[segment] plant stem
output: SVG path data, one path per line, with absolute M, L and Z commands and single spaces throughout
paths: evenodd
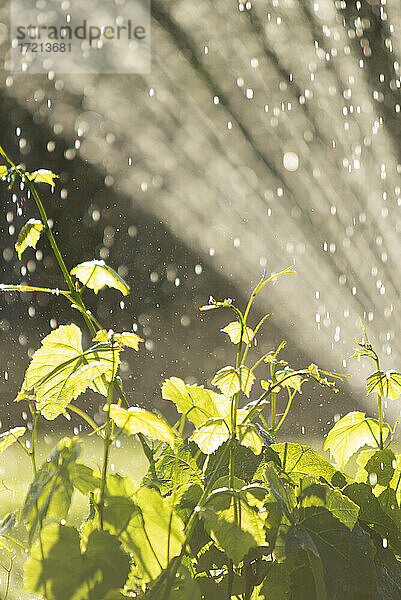
M 100 499 L 98 508 L 99 512 L 100 520 L 100 527 L 103 531 L 104 521 L 104 504 L 106 483 L 108 467 L 109 454 L 111 442 L 112 430 L 112 424 L 110 416 L 110 406 L 112 402 L 113 392 L 113 386 L 114 385 L 110 384 L 108 389 L 107 404 L 107 412 L 104 441 L 104 448 L 102 472 L 101 489 Z
M 382 397 L 379 393 L 378 396 L 378 411 L 379 431 L 379 441 L 380 449 L 383 450 L 383 412 L 382 401 Z
M 200 511 L 205 502 L 212 487 L 218 475 L 220 466 L 225 458 L 228 450 L 229 451 L 232 440 L 230 439 L 226 447 L 219 458 L 215 467 L 214 474 L 210 479 L 201 497 L 197 506 L 193 511 L 186 526 L 186 536 L 179 556 L 173 558 L 169 566 L 170 567 L 170 571 L 167 576 L 166 586 L 161 600 L 168 600 L 170 590 L 183 557 L 186 552 L 186 548 L 194 533 Z
M 37 472 L 36 452 L 37 436 L 37 425 L 38 415 L 35 404 L 32 402 L 29 403 L 33 421 L 32 426 L 32 437 L 31 441 L 32 447 L 30 453 L 32 464 L 34 476 L 36 476 Z
M 276 412 L 276 392 L 271 393 L 271 433 L 273 436 L 275 432 Z
M 288 392 L 289 396 L 286 408 L 276 428 L 275 427 L 275 432 L 277 432 L 280 428 L 285 420 L 289 412 L 291 405 L 296 393 L 295 389 L 293 393 L 292 394 L 289 390 Z
M 81 417 L 83 419 L 90 425 L 94 432 L 99 433 L 100 436 L 103 440 L 103 436 L 101 436 L 99 432 L 100 430 L 99 426 L 98 426 L 92 418 L 83 411 L 70 403 L 67 407 L 67 410 L 69 410 L 75 413 Z
M 380 450 L 383 450 L 383 405 L 382 407 L 383 388 L 382 377 L 380 367 L 380 363 L 378 355 L 373 351 L 375 357 L 373 361 L 376 366 L 379 375 L 380 387 L 380 393 L 378 393 L 378 411 L 379 433 L 379 442 Z

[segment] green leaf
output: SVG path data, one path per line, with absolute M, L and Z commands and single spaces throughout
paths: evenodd
M 287 443 L 274 444 L 270 447 L 279 457 L 283 471 L 288 475 L 294 483 L 298 483 L 305 477 L 312 476 L 318 479 L 322 478 L 336 487 L 342 487 L 351 480 L 337 470 L 332 464 L 327 461 L 311 448 L 307 446 L 295 443 Z
M 50 171 L 45 169 L 41 169 L 31 173 L 26 173 L 28 178 L 35 183 L 45 183 L 53 187 L 55 186 L 55 181 L 53 180 L 59 176 Z
M 129 294 L 130 289 L 127 283 L 110 267 L 102 260 L 94 260 L 81 263 L 71 270 L 71 274 L 79 279 L 83 285 L 93 290 L 96 294 L 105 286 L 114 288 L 120 291 L 124 296 Z
M 353 483 L 344 488 L 343 493 L 349 497 L 354 503 L 360 506 L 359 520 L 373 527 L 380 536 L 387 539 L 389 544 L 397 554 L 401 554 L 401 533 L 398 527 L 398 515 L 396 511 L 390 515 L 384 510 L 379 499 L 373 494 L 370 486 L 363 483 Z
M 290 527 L 283 525 L 280 529 L 274 553 L 277 558 L 282 559 L 301 550 L 307 549 L 321 560 L 323 566 L 324 580 L 328 598 L 354 598 L 360 600 L 371 598 L 376 585 L 375 571 L 372 567 L 374 551 L 370 536 L 362 528 L 357 525 L 351 531 L 323 507 L 297 508 L 293 513 L 297 523 Z
M 184 539 L 184 523 L 171 508 L 169 498 L 164 499 L 154 490 L 142 486 L 134 496 L 135 511 L 125 530 L 121 534 L 120 538 L 128 551 L 133 553 L 135 562 L 139 575 L 146 581 L 154 580 L 167 565 L 172 558 L 180 553 Z
M 70 466 L 69 472 L 70 478 L 75 488 L 81 492 L 84 495 L 88 497 L 97 489 L 101 489 L 101 477 L 99 473 L 94 471 L 89 467 L 79 462 L 76 462 Z
M 284 370 L 282 371 L 276 371 L 275 376 L 277 383 L 280 383 L 281 387 L 291 388 L 295 390 L 299 393 L 302 394 L 301 386 L 305 379 L 302 379 L 301 375 L 295 374 L 291 376 L 291 370 Z
M 251 483 L 259 470 L 261 471 L 257 481 L 263 482 L 263 478 L 262 474 L 263 470 L 264 460 L 263 453 L 257 456 L 248 448 L 234 441 L 235 459 L 233 469 L 234 476 L 243 479 L 246 483 Z M 208 456 L 203 466 L 205 477 L 204 476 L 205 485 L 208 485 L 211 480 L 215 481 L 217 477 L 227 476 L 229 465 L 229 453 L 227 449 L 227 441 L 218 448 L 214 454 Z M 205 455 L 201 455 L 203 459 Z
M 218 387 L 226 397 L 231 398 L 237 392 L 242 391 L 249 398 L 250 393 L 255 379 L 253 372 L 243 365 L 240 366 L 238 372 L 233 366 L 228 366 L 221 369 L 217 372 L 212 381 L 212 384 Z
M 21 260 L 21 256 L 27 247 L 35 248 L 43 230 L 43 223 L 40 221 L 32 218 L 24 225 L 19 234 L 17 241 L 15 245 L 15 249 L 17 252 L 19 260 Z
M 343 494 L 338 490 L 332 488 L 325 484 L 317 483 L 309 478 L 307 478 L 301 481 L 301 487 L 298 492 L 298 502 L 302 508 L 311 507 L 316 507 L 320 506 L 330 511 L 330 513 L 351 531 L 352 531 L 357 521 L 360 507 Z
M 168 443 L 173 448 L 174 442 L 175 437 L 172 429 L 164 419 L 144 409 L 137 407 L 131 407 L 127 409 L 113 403 L 109 409 L 110 416 L 114 423 L 124 431 L 128 435 L 132 435 L 141 433 L 150 438 Z M 103 410 L 108 409 L 107 404 Z
M 351 412 L 337 422 L 328 434 L 327 438 L 324 445 L 324 450 L 329 450 L 340 467 L 344 468 L 349 459 L 357 450 L 365 445 L 372 446 L 377 446 L 380 435 L 379 425 L 377 421 L 370 418 L 366 418 L 365 413 L 359 412 Z M 388 428 L 383 428 L 383 439 L 385 440 L 388 435 Z
M 382 509 L 392 520 L 396 524 L 398 531 L 401 537 L 401 510 L 398 503 L 395 490 L 390 487 L 387 487 L 382 491 L 378 497 L 379 502 Z
M 242 328 L 241 324 L 237 321 L 235 321 L 230 323 L 224 328 L 219 331 L 227 333 L 230 339 L 233 344 L 237 344 L 241 341 L 248 345 L 250 345 L 254 337 L 254 333 L 252 329 L 248 327 Z
M 390 482 L 394 474 L 394 466 L 396 463 L 394 453 L 389 449 L 375 451 L 368 459 L 364 467 L 364 468 L 368 475 L 368 481 L 373 488 L 377 485 L 386 487 Z
M 252 505 L 252 492 L 243 491 L 242 497 L 238 494 L 233 495 L 233 491 L 226 488 L 221 488 L 211 493 L 206 504 L 200 514 L 205 523 L 205 527 L 211 536 L 234 563 L 238 564 L 251 548 L 266 545 L 266 540 L 264 530 L 264 522 L 259 513 L 259 507 Z
M 226 417 L 230 410 L 230 400 L 224 396 L 215 392 L 196 385 L 186 385 L 183 380 L 173 377 L 164 382 L 162 388 L 162 395 L 163 399 L 172 401 L 175 405 L 179 413 L 186 415 L 187 419 L 197 427 L 204 423 L 208 419 L 214 417 Z
M 256 426 L 252 422 L 247 424 L 241 425 L 238 426 L 238 435 L 240 444 L 249 448 L 250 448 L 255 455 L 259 455 L 262 451 L 264 447 L 263 441 Z
M 122 543 L 125 550 L 131 554 L 135 565 L 133 575 L 138 579 L 144 582 L 154 581 L 168 565 L 172 558 L 180 554 L 184 537 L 184 525 L 177 513 L 171 506 L 171 498 L 162 498 L 157 491 L 146 487 L 142 487 L 135 491 L 132 482 L 120 476 L 109 476 L 107 483 L 107 493 L 105 499 L 103 515 L 104 529 L 117 536 Z M 85 540 L 93 530 L 100 528 L 99 514 L 93 519 L 86 522 L 82 529 L 82 534 Z
M 154 466 L 154 473 L 150 468 L 143 483 L 150 486 L 156 486 L 163 496 L 171 492 L 175 483 L 178 489 L 189 484 L 202 484 L 202 473 L 190 449 L 190 446 L 187 440 L 176 439 L 174 449 L 168 447 L 163 451 L 161 456 Z
M 387 547 L 385 550 L 380 542 L 376 546 L 375 564 L 377 576 L 377 588 L 378 592 L 376 598 L 383 600 L 399 600 L 401 597 L 401 563 Z
M 254 600 L 291 600 L 291 583 L 289 573 L 284 565 L 276 562 L 273 562 L 270 567 L 267 574 L 262 583 L 257 589 L 251 597 Z
M 376 371 L 367 378 L 366 385 L 367 394 L 376 393 L 383 397 L 395 400 L 401 395 L 401 374 L 397 372 L 389 370 L 390 371 Z
M 42 346 L 34 354 L 25 376 L 22 389 L 16 400 L 21 400 L 31 393 L 34 394 L 38 409 L 46 419 L 52 420 L 61 414 L 65 414 L 67 405 L 89 387 L 96 392 L 107 395 L 108 387 L 107 382 L 114 380 L 119 364 L 119 349 L 111 348 L 109 344 L 100 344 L 84 352 L 82 348 L 82 332 L 75 324 L 61 326 L 42 339 Z
M 130 565 L 129 556 L 121 548 L 119 540 L 105 531 L 94 531 L 90 534 L 85 552 L 81 553 L 79 532 L 75 529 L 70 527 L 51 525 L 43 530 L 41 537 L 35 544 L 32 549 L 29 560 L 25 566 L 24 583 L 26 590 L 46 595 L 46 600 L 99 600 L 112 590 L 117 590 L 123 587 L 128 576 Z
M 65 519 L 69 511 L 73 489 L 73 484 L 71 478 L 71 470 L 79 455 L 80 451 L 78 440 L 65 438 L 60 442 L 40 468 L 28 490 L 23 510 L 23 518 L 29 525 L 29 538 L 31 542 L 37 527 L 46 517 L 53 517 L 59 520 Z
M 220 417 L 219 417 L 209 419 L 194 431 L 190 439 L 196 443 L 201 451 L 205 454 L 211 454 L 217 450 L 223 443 L 229 439 L 230 435 L 230 431 L 224 419 Z
M 322 561 L 310 549 L 302 549 L 289 555 L 282 563 L 279 563 L 288 575 L 290 580 L 291 600 L 326 600 L 327 596 Z M 279 596 L 276 600 L 281 600 Z
M 0 434 L 0 455 L 11 445 L 16 442 L 18 438 L 22 436 L 26 431 L 26 427 L 16 427 Z
M 136 334 L 131 332 L 116 333 L 112 330 L 107 331 L 103 329 L 98 331 L 92 341 L 107 342 L 114 342 L 118 343 L 122 347 L 129 347 L 139 351 L 139 343 L 144 342 L 142 338 Z
M 228 298 L 222 301 L 217 301 L 212 297 L 214 296 L 210 296 L 209 299 L 209 304 L 204 306 L 200 307 L 199 311 L 204 311 L 221 308 L 225 308 L 231 306 L 233 301 L 229 298 Z

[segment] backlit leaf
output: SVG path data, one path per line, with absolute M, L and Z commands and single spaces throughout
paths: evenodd
M 64 413 L 69 403 L 76 398 L 88 388 L 107 396 L 107 382 L 111 382 L 114 378 L 119 364 L 119 354 L 118 349 L 112 349 L 109 344 L 98 345 L 84 352 L 82 348 L 82 332 L 75 324 L 65 326 L 61 326 L 43 339 L 41 348 L 36 351 L 26 373 L 21 392 L 16 399 L 18 401 L 31 396 L 35 398 L 38 409 L 46 419 L 51 420 Z
M 339 491 L 323 483 L 318 483 L 311 478 L 306 478 L 301 481 L 302 485 L 298 492 L 298 503 L 303 508 L 314 506 L 315 507 L 323 507 L 330 511 L 332 515 L 347 527 L 351 532 L 357 521 L 360 507 Z
M 22 436 L 26 431 L 26 427 L 15 427 L 1 434 L 0 435 L 0 455 L 11 445 L 16 442 L 18 438 Z
M 17 252 L 19 260 L 21 260 L 21 256 L 27 247 L 35 248 L 43 230 L 43 223 L 40 221 L 32 218 L 23 226 L 18 236 L 17 241 L 15 245 L 15 249 Z
M 6 176 L 8 172 L 8 168 L 4 165 L 0 165 L 0 179 L 1 179 Z
M 129 293 L 130 289 L 127 283 L 110 267 L 102 260 L 94 260 L 84 262 L 78 265 L 71 270 L 71 274 L 78 278 L 85 286 L 93 290 L 96 294 L 105 286 L 114 288 L 120 291 L 123 295 L 127 295 Z
M 251 548 L 265 545 L 266 541 L 264 529 L 264 522 L 259 512 L 259 508 L 250 504 L 248 500 L 248 495 L 245 491 L 241 499 L 236 493 L 235 498 L 229 489 L 221 488 L 210 495 L 207 503 L 204 509 L 200 514 L 205 523 L 205 527 L 211 536 L 233 561 L 237 565 Z
M 64 526 L 51 525 L 43 530 L 41 537 L 33 547 L 24 571 L 24 584 L 26 590 L 46 595 L 46 600 L 99 600 L 112 590 L 117 590 L 123 587 L 127 579 L 130 567 L 130 558 L 122 549 L 119 539 L 106 531 L 94 531 L 90 534 L 86 547 L 85 552 L 81 553 L 79 533 L 76 529 Z
M 194 431 L 190 439 L 193 440 L 204 454 L 212 454 L 220 446 L 229 439 L 230 435 L 229 429 L 223 418 L 219 417 L 209 419 Z
M 49 170 L 41 169 L 31 173 L 26 173 L 29 179 L 35 183 L 45 183 L 53 187 L 56 185 L 54 179 L 59 177 Z
M 274 444 L 270 447 L 279 457 L 284 472 L 297 484 L 304 478 L 310 476 L 317 478 L 322 477 L 332 485 L 336 486 L 342 483 L 341 487 L 347 483 L 347 478 L 334 467 L 331 463 L 326 460 L 310 447 L 295 443 L 287 442 L 285 443 Z
M 242 365 L 238 371 L 233 367 L 229 366 L 223 368 L 218 371 L 212 380 L 212 384 L 218 387 L 224 395 L 230 398 L 236 393 L 241 390 L 249 399 L 249 397 L 255 378 L 254 373 L 246 367 Z
M 78 440 L 64 438 L 57 446 L 38 471 L 28 491 L 23 510 L 23 515 L 25 522 L 29 523 L 29 537 L 31 541 L 38 525 L 47 517 L 54 517 L 60 520 L 66 518 L 70 506 L 73 489 L 73 483 L 71 479 L 71 470 L 79 456 L 80 450 Z
M 105 500 L 104 519 L 104 527 L 111 533 L 118 536 L 126 550 L 132 554 L 135 565 L 135 575 L 146 582 L 156 579 L 163 569 L 165 569 L 172 558 L 180 553 L 184 539 L 184 524 L 176 512 L 171 510 L 171 498 L 162 498 L 156 490 L 145 487 L 141 487 L 135 494 L 126 496 L 122 489 L 119 495 L 108 496 Z M 94 523 L 89 521 L 84 527 L 87 531 L 98 526 L 97 516 Z
M 281 371 L 276 371 L 275 376 L 277 383 L 280 383 L 281 387 L 291 388 L 295 390 L 299 393 L 302 394 L 301 387 L 302 383 L 307 380 L 302 379 L 301 375 L 296 375 L 298 374 L 291 375 L 291 371 L 287 370 Z
M 401 395 L 401 373 L 393 371 L 376 371 L 367 378 L 366 385 L 367 394 L 376 393 L 386 398 L 395 400 Z
M 117 343 L 123 347 L 129 347 L 135 349 L 137 352 L 139 349 L 139 343 L 144 341 L 141 337 L 136 334 L 132 332 L 115 333 L 113 330 L 105 331 L 107 330 L 99 330 L 96 334 L 92 341 L 109 342 L 113 341 Z
M 238 425 L 238 434 L 239 440 L 241 445 L 248 447 L 256 455 L 260 454 L 264 446 L 263 440 L 261 438 L 254 424 L 250 424 Z
M 233 301 L 229 298 L 228 298 L 222 301 L 217 301 L 212 297 L 214 296 L 210 296 L 209 299 L 209 304 L 207 305 L 202 306 L 199 310 L 204 311 L 210 310 L 212 309 L 223 308 L 231 306 L 232 302 Z
M 162 388 L 162 395 L 163 399 L 172 401 L 175 405 L 179 413 L 185 414 L 188 420 L 197 427 L 210 418 L 219 416 L 224 417 L 230 412 L 230 400 L 224 396 L 215 392 L 196 385 L 186 385 L 182 379 L 172 377 L 164 382 Z
M 139 407 L 132 407 L 126 409 L 113 403 L 110 407 L 110 416 L 114 423 L 123 430 L 126 434 L 131 435 L 141 433 L 150 438 L 168 443 L 172 448 L 174 445 L 174 432 L 165 420 L 150 412 Z M 108 408 L 106 404 L 105 410 Z
M 240 322 L 236 321 L 230 323 L 224 328 L 219 331 L 227 333 L 230 339 L 233 344 L 238 344 L 241 340 L 248 345 L 250 345 L 254 337 L 254 333 L 252 329 L 248 327 L 243 328 Z
M 157 487 L 163 496 L 171 492 L 175 483 L 177 487 L 202 483 L 202 473 L 191 451 L 193 445 L 186 440 L 184 441 L 176 437 L 175 447 L 174 449 L 168 446 L 163 451 L 160 457 L 156 462 L 154 466 L 154 471 L 149 470 L 145 478 L 144 483 L 150 487 Z M 194 451 L 198 452 L 196 446 Z
M 379 438 L 379 425 L 377 421 L 370 418 L 366 418 L 365 413 L 359 412 L 351 412 L 337 422 L 328 434 L 327 438 L 324 445 L 324 450 L 329 450 L 340 467 L 344 468 L 349 459 L 357 450 L 365 445 L 375 447 Z M 383 428 L 383 439 L 385 440 L 388 435 L 388 428 Z

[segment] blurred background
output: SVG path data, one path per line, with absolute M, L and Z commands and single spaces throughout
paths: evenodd
M 219 299 L 232 297 L 242 306 L 264 269 L 274 273 L 294 263 L 298 274 L 286 276 L 262 291 L 249 324 L 254 326 L 263 313 L 271 313 L 255 352 L 269 351 L 283 339 L 288 341 L 284 356 L 297 368 L 316 361 L 321 367 L 352 375 L 337 395 L 313 385 L 307 385 L 282 433 L 287 437 L 320 435 L 332 425 L 335 416 L 356 409 L 369 410 L 373 406 L 364 389 L 364 378 L 372 367 L 352 360 L 353 338 L 361 335 L 360 318 L 364 318 L 371 340 L 382 355 L 383 368 L 401 369 L 400 314 L 401 203 L 400 112 L 401 13 L 398 0 L 260 0 L 244 2 L 235 0 L 153 0 L 151 12 L 152 62 L 150 74 L 117 75 L 119 56 L 114 57 L 116 74 L 12 74 L 4 68 L 7 63 L 9 5 L 0 1 L 0 50 L 3 56 L 0 78 L 0 142 L 12 158 L 32 170 L 45 167 L 61 175 L 53 194 L 45 184 L 39 187 L 69 269 L 82 260 L 103 259 L 126 279 L 133 291 L 126 299 L 111 289 L 87 298 L 89 306 L 107 328 L 135 330 L 147 340 L 139 353 L 126 353 L 121 369 L 130 401 L 174 416 L 159 392 L 163 379 L 175 375 L 207 386 L 217 369 L 233 362 L 233 347 L 220 330 L 232 319 L 222 311 L 203 314 L 197 310 L 211 295 Z M 83 322 L 60 297 L 9 293 L 0 296 L 0 391 L 2 428 L 22 422 L 21 407 L 13 403 L 26 367 L 42 336 L 72 319 L 84 328 Z M 1 185 L 1 282 L 60 286 L 62 281 L 45 238 L 18 261 L 14 246 L 20 227 L 37 212 L 24 194 Z M 102 397 L 85 395 L 78 400 L 98 417 Z M 392 418 L 400 417 L 400 404 L 387 407 Z M 50 428 L 71 427 L 61 417 Z

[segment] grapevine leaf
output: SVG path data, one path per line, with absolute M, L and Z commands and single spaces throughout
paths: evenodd
M 327 589 L 327 598 L 354 598 L 360 600 L 365 600 L 372 597 L 371 592 L 376 586 L 375 572 L 372 568 L 374 556 L 374 548 L 369 534 L 356 523 L 352 531 L 331 514 L 331 512 L 323 507 L 311 506 L 297 509 L 293 516 L 296 518 L 296 523 L 289 527 L 285 525 L 281 526 L 274 551 L 275 557 L 281 560 L 301 550 L 308 550 L 316 557 L 320 559 L 323 567 L 324 581 L 323 589 Z M 321 594 L 317 598 L 323 598 L 326 596 Z
M 246 424 L 238 426 L 238 434 L 239 440 L 241 445 L 245 446 L 252 450 L 255 455 L 259 455 L 262 451 L 264 446 L 264 443 L 259 434 L 258 430 L 254 424 Z
M 389 449 L 388 449 L 374 451 L 373 455 L 369 456 L 364 466 L 364 470 L 368 473 L 368 481 L 373 488 L 376 485 L 387 487 L 392 479 L 395 471 L 396 460 L 393 452 Z
M 139 407 L 131 407 L 127 409 L 113 403 L 108 410 L 111 418 L 117 426 L 121 428 L 126 434 L 131 435 L 141 433 L 150 438 L 168 443 L 172 448 L 174 445 L 174 433 L 172 429 L 164 419 L 146 410 Z M 108 409 L 107 404 L 103 410 Z
M 53 180 L 59 176 L 50 171 L 45 169 L 41 169 L 31 173 L 26 173 L 29 179 L 35 183 L 45 183 L 53 187 L 55 186 L 55 181 Z
M 301 481 L 302 485 L 298 492 L 298 500 L 300 505 L 304 508 L 313 506 L 316 507 L 320 506 L 329 510 L 332 515 L 342 523 L 351 531 L 352 531 L 357 521 L 360 507 L 339 491 L 325 484 L 315 482 L 312 478 L 306 478 Z
M 274 444 L 270 447 L 278 456 L 281 462 L 283 472 L 287 474 L 294 483 L 298 484 L 305 477 L 311 476 L 317 478 L 323 478 L 332 485 L 342 487 L 346 484 L 349 479 L 335 468 L 331 463 L 327 461 L 311 448 L 307 446 L 295 443 L 287 443 Z
M 172 401 L 175 405 L 178 412 L 183 414 L 197 427 L 210 418 L 219 416 L 224 417 L 230 412 L 230 403 L 229 399 L 222 395 L 215 392 L 196 385 L 186 385 L 183 380 L 173 377 L 164 382 L 162 388 L 162 395 L 163 399 Z
M 302 379 L 301 375 L 296 375 L 298 374 L 291 375 L 291 371 L 287 370 L 281 371 L 276 371 L 275 376 L 277 383 L 280 383 L 281 387 L 291 388 L 295 390 L 299 393 L 302 394 L 301 387 L 302 383 L 307 380 Z
M 46 594 L 47 600 L 70 600 L 74 598 L 81 600 L 98 600 L 105 597 L 110 590 L 117 590 L 123 587 L 128 576 L 130 565 L 129 556 L 122 550 L 118 538 L 105 531 L 93 531 L 89 537 L 85 552 L 81 553 L 80 544 L 80 537 L 78 531 L 71 527 L 52 525 L 43 530 L 41 537 L 35 544 L 32 549 L 29 560 L 25 566 L 24 579 L 25 589 L 42 594 Z
M 171 507 L 169 498 L 164 499 L 154 490 L 142 486 L 134 496 L 135 510 L 126 530 L 122 532 L 120 538 L 128 551 L 132 552 L 139 574 L 147 581 L 155 579 L 168 564 L 171 559 L 180 553 L 184 539 L 184 525 L 182 521 Z
M 61 440 L 48 459 L 38 471 L 28 491 L 23 510 L 23 518 L 29 525 L 29 539 L 31 543 L 37 526 L 47 517 L 54 517 L 61 520 L 66 518 L 70 506 L 73 489 L 73 483 L 71 477 L 71 471 L 80 453 L 80 447 L 76 439 L 65 438 Z
M 267 574 L 262 583 L 258 588 L 257 595 L 255 600 L 290 600 L 291 596 L 290 578 L 286 567 L 282 564 L 275 562 L 270 565 L 270 567 Z M 255 598 L 252 595 L 252 600 Z
M 219 331 L 227 333 L 230 339 L 233 344 L 238 344 L 241 340 L 248 345 L 250 345 L 254 337 L 254 333 L 252 329 L 248 327 L 243 328 L 238 321 L 235 321 L 230 323 L 224 328 Z
M 209 299 L 209 304 L 204 306 L 200 307 L 199 311 L 205 311 L 213 309 L 222 308 L 228 307 L 232 305 L 232 299 L 228 298 L 222 301 L 217 301 L 212 297 L 214 296 L 210 296 Z
M 85 286 L 93 290 L 96 294 L 105 286 L 114 288 L 120 291 L 124 296 L 129 293 L 130 289 L 127 283 L 110 267 L 102 260 L 94 260 L 81 263 L 71 270 L 71 274 L 78 278 Z
M 397 554 L 401 554 L 401 531 L 399 527 L 399 515 L 396 510 L 389 514 L 388 505 L 384 496 L 381 500 L 374 495 L 370 486 L 364 483 L 354 483 L 348 485 L 343 489 L 343 493 L 349 497 L 352 501 L 360 507 L 359 520 L 374 528 L 379 535 L 388 540 L 388 544 Z
M 111 330 L 108 331 L 104 330 L 99 330 L 96 334 L 92 341 L 99 342 L 117 342 L 120 346 L 134 348 L 137 352 L 139 349 L 139 343 L 144 341 L 141 337 L 136 334 L 131 332 L 115 333 Z
M 219 417 L 209 419 L 194 431 L 190 439 L 196 443 L 201 451 L 205 454 L 211 454 L 225 442 L 229 439 L 230 435 L 229 429 L 223 418 Z
M 221 369 L 217 372 L 212 381 L 212 384 L 218 387 L 226 397 L 231 398 L 236 393 L 241 390 L 249 399 L 249 397 L 255 378 L 253 372 L 243 365 L 239 367 L 238 372 L 233 366 L 228 366 Z
M 40 221 L 32 218 L 23 226 L 18 236 L 17 241 L 15 245 L 15 249 L 17 252 L 19 260 L 21 260 L 21 256 L 25 249 L 29 247 L 35 248 L 43 230 L 43 223 Z
M 264 522 L 259 513 L 259 508 L 248 503 L 248 494 L 244 493 L 244 499 L 238 496 L 234 497 L 232 491 L 227 488 L 220 488 L 210 495 L 206 505 L 200 514 L 205 523 L 205 527 L 211 536 L 233 561 L 237 565 L 252 547 L 262 546 L 266 544 L 264 528 Z M 238 523 L 238 512 L 241 516 L 241 524 Z
M 100 474 L 94 471 L 90 467 L 78 462 L 76 462 L 72 464 L 71 463 L 69 471 L 70 478 L 75 488 L 79 490 L 82 494 L 89 497 L 95 490 L 101 488 L 101 479 Z
M 366 385 L 367 394 L 376 393 L 386 398 L 395 400 L 401 395 L 401 373 L 393 371 L 376 371 L 367 378 Z
M 348 460 L 357 450 L 365 445 L 372 446 L 377 446 L 377 440 L 379 440 L 380 431 L 378 422 L 370 418 L 366 418 L 365 413 L 359 412 L 351 412 L 337 422 L 328 434 L 327 438 L 324 445 L 324 450 L 330 450 L 337 464 L 343 469 Z M 383 439 L 385 440 L 389 433 L 387 428 L 383 428 Z
M 1 434 L 0 435 L 0 455 L 11 445 L 16 442 L 18 438 L 22 436 L 26 431 L 26 427 L 15 427 Z
M 114 379 L 119 363 L 119 354 L 118 349 L 111 348 L 109 344 L 98 345 L 84 352 L 82 348 L 82 332 L 76 325 L 72 325 L 61 326 L 43 339 L 41 348 L 36 351 L 26 373 L 21 392 L 17 397 L 17 401 L 31 396 L 35 397 L 38 409 L 46 419 L 52 420 L 61 414 L 65 414 L 66 408 L 71 401 L 76 398 L 89 387 L 100 394 L 107 395 L 107 383 Z
M 161 457 L 157 461 L 154 466 L 154 473 L 150 469 L 145 478 L 144 483 L 150 487 L 157 487 L 163 496 L 171 492 L 175 484 L 178 488 L 189 485 L 202 483 L 202 473 L 190 449 L 190 444 L 186 440 L 184 441 L 177 438 L 174 449 L 167 447 L 163 450 Z

